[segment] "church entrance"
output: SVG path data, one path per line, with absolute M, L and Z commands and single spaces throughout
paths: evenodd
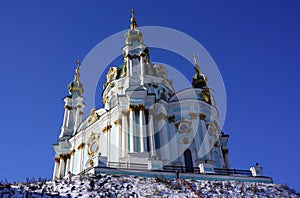
M 184 152 L 184 158 L 185 162 L 186 172 L 193 172 L 193 164 L 191 151 L 188 149 Z

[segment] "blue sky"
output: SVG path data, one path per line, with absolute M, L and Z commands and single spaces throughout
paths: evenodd
M 63 105 L 62 98 L 67 95 L 66 85 L 73 79 L 75 60 L 84 58 L 91 49 L 102 40 L 113 34 L 129 27 L 130 8 L 134 7 L 139 25 L 144 26 L 166 26 L 186 33 L 201 43 L 209 52 L 217 64 L 224 80 L 227 93 L 227 116 L 223 130 L 230 135 L 229 143 L 231 166 L 235 168 L 247 169 L 257 161 L 263 166 L 265 175 L 272 176 L 275 182 L 286 184 L 300 191 L 299 129 L 300 95 L 299 91 L 300 17 L 300 2 L 295 0 L 287 1 L 198 1 L 193 1 L 119 1 L 45 1 L 10 1 L 2 2 L 0 8 L 0 56 L 1 110 L 0 179 L 6 178 L 10 181 L 25 180 L 26 177 L 51 177 L 52 173 L 54 152 L 51 145 L 57 141 L 63 117 Z M 150 60 L 160 59 L 159 53 L 153 52 Z M 187 77 L 192 74 L 193 68 L 186 70 Z M 172 65 L 181 70 L 184 65 Z

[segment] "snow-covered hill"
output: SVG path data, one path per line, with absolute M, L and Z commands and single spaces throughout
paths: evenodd
M 75 176 L 60 180 L 43 182 L 15 184 L 11 185 L 0 185 L 0 198 L 13 197 L 86 197 L 198 197 L 180 180 L 169 180 L 162 178 L 150 178 L 134 177 L 110 175 L 102 175 L 93 176 L 95 175 Z M 251 183 L 234 181 L 217 181 L 219 182 L 186 180 L 187 183 L 202 197 L 300 197 L 300 194 L 298 194 L 284 185 L 276 184 Z

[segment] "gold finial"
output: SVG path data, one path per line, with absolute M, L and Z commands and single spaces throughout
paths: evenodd
M 135 29 L 137 25 L 135 18 L 135 12 L 133 8 L 130 10 L 130 11 L 132 15 L 131 20 L 130 27 L 131 29 Z

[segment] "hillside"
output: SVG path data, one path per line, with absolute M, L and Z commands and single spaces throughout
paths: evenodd
M 80 176 L 74 176 L 70 178 L 66 178 L 61 180 L 30 183 L 2 184 L 0 186 L 0 198 L 13 197 L 65 197 L 198 197 L 179 180 L 169 180 L 162 178 L 149 178 L 107 175 L 101 174 L 96 176 L 92 175 Z M 220 181 L 216 182 L 206 181 L 201 181 L 185 180 L 192 188 L 198 192 L 201 197 L 300 197 L 300 194 L 298 194 L 284 185 L 276 184 L 251 183 L 234 181 Z

